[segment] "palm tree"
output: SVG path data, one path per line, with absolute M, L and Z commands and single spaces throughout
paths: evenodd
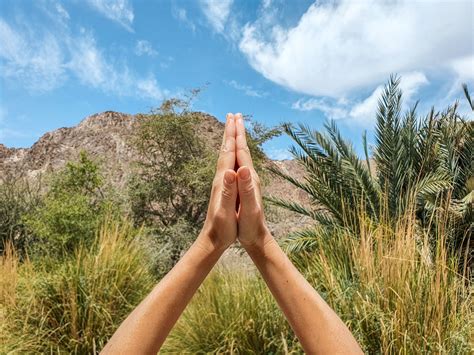
M 474 173 L 474 125 L 459 115 L 457 103 L 442 112 L 437 112 L 433 109 L 424 117 L 418 117 L 417 105 L 402 115 L 402 92 L 399 87 L 400 77 L 392 76 L 385 87 L 378 104 L 375 132 L 375 146 L 370 160 L 366 136 L 363 136 L 364 158 L 358 156 L 350 143 L 342 137 L 334 121 L 324 124 L 325 132 L 316 131 L 305 125 L 284 124 L 283 128 L 296 144 L 289 151 L 306 172 L 304 179 L 298 180 L 274 167 L 269 168 L 274 173 L 309 194 L 311 205 L 307 206 L 273 197 L 267 198 L 271 203 L 310 217 L 320 226 L 326 228 L 347 228 L 356 236 L 362 219 L 369 218 L 373 223 L 386 222 L 393 223 L 411 207 L 414 211 L 421 226 L 428 227 L 432 222 L 432 216 L 443 207 L 449 215 L 450 223 L 449 243 L 458 250 L 466 246 L 466 240 L 473 228 Z M 304 230 L 289 236 L 288 245 L 291 250 L 310 249 L 317 236 L 312 230 Z M 466 87 L 465 88 L 466 97 L 473 107 Z M 447 207 L 441 202 L 447 199 L 449 203 Z

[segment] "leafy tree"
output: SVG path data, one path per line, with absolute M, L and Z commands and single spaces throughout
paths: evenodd
M 51 184 L 48 191 L 37 208 L 26 216 L 25 223 L 33 235 L 39 240 L 35 243 L 37 251 L 58 254 L 70 254 L 82 242 L 86 244 L 92 242 L 99 224 L 106 213 L 111 213 L 114 204 L 108 200 L 104 191 L 104 182 L 100 172 L 98 164 L 91 160 L 85 152 L 81 152 L 78 162 L 68 162 L 63 170 L 52 177 Z
M 144 224 L 154 230 L 158 237 L 168 244 L 173 265 L 178 259 L 180 255 L 202 226 L 206 216 L 210 189 L 215 170 L 217 151 L 200 133 L 198 128 L 204 114 L 190 110 L 192 100 L 200 91 L 195 89 L 187 100 L 175 99 L 166 100 L 160 107 L 149 114 L 139 115 L 137 128 L 132 143 L 138 153 L 139 159 L 136 165 L 136 171 L 130 182 L 130 196 L 132 213 L 137 224 Z M 254 122 L 248 136 L 249 147 L 254 155 L 257 168 L 261 170 L 266 159 L 261 147 L 263 143 L 281 132 L 276 128 L 267 128 Z M 184 232 L 186 237 L 177 237 Z
M 401 114 L 402 93 L 399 87 L 399 78 L 391 77 L 379 101 L 376 123 L 376 142 L 373 154 L 373 160 L 369 159 L 366 136 L 362 137 L 366 159 L 359 158 L 350 143 L 343 138 L 334 122 L 325 123 L 326 133 L 319 132 L 301 124 L 296 127 L 289 124 L 284 124 L 284 131 L 297 143 L 290 151 L 306 171 L 306 177 L 302 182 L 273 167 L 272 172 L 309 194 L 313 203 L 311 207 L 275 198 L 269 199 L 272 203 L 312 218 L 320 224 L 330 228 L 347 227 L 357 236 L 362 218 L 370 218 L 374 223 L 395 221 L 415 204 L 417 220 L 425 228 L 431 223 L 433 215 L 443 209 L 448 214 L 450 228 L 448 241 L 455 251 L 465 250 L 467 238 L 472 232 L 474 218 L 473 213 L 474 131 L 472 122 L 466 121 L 458 114 L 456 104 L 442 112 L 431 111 L 424 119 L 417 115 L 415 106 L 405 114 Z M 294 249 L 307 249 L 313 245 L 314 234 L 306 229 L 289 237 Z M 374 164 L 376 174 L 370 173 Z

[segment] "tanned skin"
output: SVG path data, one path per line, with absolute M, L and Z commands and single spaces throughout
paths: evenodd
M 266 226 L 263 210 L 259 177 L 255 171 L 247 142 L 242 114 L 227 114 L 224 136 L 212 188 L 207 216 L 202 230 L 194 243 L 174 267 L 122 323 L 103 350 L 101 354 L 156 354 L 174 325 L 196 291 L 225 250 L 238 239 L 257 267 L 307 354 L 362 354 L 361 349 L 349 330 L 336 314 L 297 270 L 276 242 Z

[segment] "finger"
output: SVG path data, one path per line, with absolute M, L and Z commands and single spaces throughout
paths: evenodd
M 235 115 L 236 143 L 236 153 L 237 163 L 239 167 L 243 166 L 247 166 L 253 168 L 253 163 L 247 143 L 246 137 L 246 133 L 243 119 L 241 114 L 239 113 Z
M 255 185 L 252 178 L 250 168 L 246 166 L 241 166 L 237 172 L 237 180 L 238 190 L 240 201 L 240 211 L 253 211 L 257 205 L 257 201 L 256 190 Z
M 222 144 L 218 160 L 217 167 L 217 171 L 220 172 L 224 171 L 228 169 L 233 169 L 235 165 L 235 129 L 236 131 L 234 116 L 229 112 L 226 117 L 226 122 L 225 127 Z
M 221 207 L 226 211 L 231 212 L 235 212 L 235 206 L 238 193 L 236 177 L 236 172 L 230 169 L 225 171 L 223 179 L 223 187 L 221 193 Z

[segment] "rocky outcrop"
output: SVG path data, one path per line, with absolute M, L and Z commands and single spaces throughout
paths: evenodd
M 87 117 L 74 127 L 61 128 L 45 134 L 32 147 L 18 149 L 6 147 L 0 143 L 0 176 L 6 172 L 18 169 L 31 178 L 61 169 L 67 161 L 76 159 L 81 151 L 86 151 L 100 163 L 108 182 L 118 188 L 125 188 L 136 155 L 130 143 L 137 121 L 137 116 L 116 112 L 108 111 Z M 275 208 L 271 208 L 267 214 L 271 229 L 278 235 L 283 235 L 292 230 L 300 228 L 303 224 L 307 224 L 307 220 L 290 212 Z M 217 149 L 220 147 L 223 127 L 223 123 L 219 122 L 215 117 L 204 113 L 198 113 L 199 118 L 198 131 L 209 145 Z M 263 191 L 265 195 L 273 195 L 295 201 L 307 202 L 304 193 L 298 190 L 288 183 L 276 178 L 268 181 Z M 285 171 L 295 176 L 302 176 L 302 170 L 295 161 L 269 161 L 268 164 L 276 164 Z

